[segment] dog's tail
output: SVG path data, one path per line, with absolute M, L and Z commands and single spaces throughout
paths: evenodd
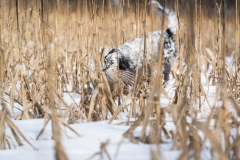
M 153 5 L 153 11 L 158 15 L 162 16 L 163 14 L 167 16 L 168 18 L 168 24 L 167 28 L 168 26 L 167 32 L 168 32 L 172 35 L 176 35 L 178 28 L 178 21 L 176 13 L 172 10 L 165 8 L 163 8 L 156 0 L 152 0 L 148 3 Z

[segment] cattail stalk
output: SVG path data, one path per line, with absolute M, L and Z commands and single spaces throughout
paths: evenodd
M 56 49 L 52 48 L 47 48 L 48 43 L 50 44 L 56 42 L 53 38 L 47 38 L 46 36 L 42 36 L 46 39 L 43 40 L 47 43 L 45 43 L 47 63 L 47 67 L 46 68 L 48 76 L 47 81 L 48 96 L 49 100 L 49 104 L 48 106 L 51 111 L 52 128 L 52 132 L 53 138 L 55 142 L 55 156 L 57 160 L 67 160 L 68 158 L 65 152 L 61 142 L 61 130 L 58 118 L 62 118 L 57 115 L 57 109 L 59 104 L 55 103 L 55 95 L 54 90 L 56 82 L 56 77 L 55 72 L 56 68 L 56 60 L 54 56 L 55 54 L 56 56 Z M 44 13 L 46 13 L 45 17 L 48 17 L 47 20 L 48 23 L 48 19 L 49 20 L 57 25 L 55 19 L 49 19 L 49 10 L 50 10 L 52 6 L 48 8 L 48 0 L 43 3 L 43 0 L 42 1 L 42 7 L 45 6 L 42 9 L 42 18 L 44 18 Z M 53 14 L 55 14 L 56 17 L 56 9 Z M 48 12 L 44 12 L 43 14 L 43 11 L 47 11 Z M 42 28 L 43 30 L 46 28 Z M 44 21 L 44 19 L 41 20 Z M 56 45 L 53 46 L 56 47 Z
M 3 102 L 3 98 L 4 84 L 3 86 L 4 78 L 4 58 L 5 60 L 4 55 L 4 53 L 2 47 L 2 2 L 0 2 L 0 102 Z M 1 149 L 1 145 L 0 147 Z
M 238 56 L 240 55 L 239 50 L 239 37 L 240 39 L 239 35 L 240 37 L 239 32 L 239 18 L 238 11 L 239 13 L 238 8 L 238 0 L 236 0 L 236 32 L 235 37 L 236 35 L 235 39 L 236 37 L 235 50 L 235 71 L 237 75 L 237 70 L 239 62 L 240 63 L 238 59 L 239 59 Z
M 221 86 L 223 89 L 221 97 L 222 97 L 224 113 L 223 112 L 224 124 L 223 132 L 224 130 L 225 147 L 228 148 L 230 147 L 230 141 L 229 143 L 230 133 L 230 129 L 228 124 L 229 120 L 228 115 L 229 114 L 228 107 L 228 103 L 226 99 L 227 99 L 227 72 L 225 67 L 226 65 L 226 41 L 225 36 L 226 38 L 226 34 L 225 21 L 226 23 L 225 14 L 225 7 L 226 3 L 225 0 L 222 0 L 222 33 L 223 37 L 221 46 L 222 48 L 222 58 L 223 62 L 222 67 L 222 73 L 223 83 L 222 81 Z M 231 154 L 227 155 L 230 156 L 230 155 Z

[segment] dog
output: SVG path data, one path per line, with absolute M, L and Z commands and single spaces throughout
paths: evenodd
M 112 92 L 117 85 L 122 85 L 123 93 L 127 94 L 133 90 L 134 82 L 136 74 L 137 66 L 138 66 L 139 71 L 142 69 L 144 57 L 144 35 L 131 41 L 125 43 L 118 47 L 117 49 L 113 48 L 107 53 L 104 59 L 104 65 L 102 69 L 104 71 L 110 87 Z M 176 60 L 178 50 L 177 49 L 177 45 L 173 38 L 176 35 L 178 27 L 178 21 L 176 13 L 170 9 L 164 8 L 156 1 L 152 1 L 149 3 L 153 5 L 153 11 L 157 14 L 161 16 L 164 14 L 168 17 L 168 25 L 166 31 L 162 31 L 160 30 L 152 32 L 146 34 L 146 48 L 148 55 L 147 59 L 150 60 L 152 55 L 155 62 L 153 63 L 157 63 L 158 56 L 160 47 L 160 40 L 162 34 L 163 40 L 163 54 L 162 63 L 163 63 L 162 67 L 164 82 L 165 84 L 169 79 L 169 75 L 175 60 Z

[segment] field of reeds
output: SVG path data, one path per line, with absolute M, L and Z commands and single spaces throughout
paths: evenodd
M 65 134 L 63 128 L 68 128 L 80 136 L 70 125 L 78 123 L 90 123 L 106 120 L 111 124 L 113 120 L 124 120 L 124 124 L 130 127 L 122 136 L 127 139 L 157 146 L 150 152 L 152 159 L 160 159 L 162 150 L 160 146 L 167 138 L 172 144 L 172 150 L 180 150 L 179 159 L 201 159 L 201 153 L 208 142 L 212 159 L 240 159 L 240 135 L 239 131 L 240 123 L 240 33 L 239 29 L 240 13 L 240 2 L 236 0 L 179 0 L 159 1 L 164 7 L 172 9 L 177 13 L 179 20 L 179 29 L 175 39 L 178 46 L 178 57 L 171 73 L 172 77 L 167 87 L 162 85 L 161 55 L 159 57 L 157 67 L 157 74 L 149 77 L 144 69 L 136 79 L 133 92 L 125 96 L 118 90 L 111 91 L 104 72 L 102 70 L 104 56 L 110 48 L 116 48 L 126 42 L 155 30 L 166 30 L 167 22 L 167 17 L 160 18 L 154 14 L 147 0 L 121 0 L 117 1 L 105 0 L 1 0 L 0 9 L 0 115 L 0 150 L 11 149 L 14 144 L 22 145 L 25 140 L 31 145 L 27 138 L 13 122 L 15 120 L 44 119 L 44 125 L 38 127 L 41 131 L 37 138 L 41 136 L 47 124 L 51 121 L 53 138 L 55 142 L 55 159 L 68 159 L 60 138 Z M 141 136 L 134 136 L 134 130 L 141 125 Z M 13 135 L 12 140 L 5 132 L 6 128 L 10 128 Z M 174 124 L 175 129 L 169 129 L 166 124 L 170 122 Z M 100 150 L 104 151 L 107 143 L 103 143 Z M 70 104 L 64 99 L 64 95 L 69 97 Z M 80 97 L 79 101 L 75 99 L 76 95 Z

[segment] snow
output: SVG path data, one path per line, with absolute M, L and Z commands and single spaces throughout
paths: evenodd
M 130 160 L 134 159 L 141 160 L 146 160 L 151 159 L 151 151 L 156 149 L 156 145 L 145 144 L 140 142 L 132 143 L 129 138 L 123 138 L 123 134 L 128 130 L 130 126 L 125 125 L 127 113 L 123 111 L 122 116 L 124 120 L 116 120 L 111 123 L 113 124 L 108 124 L 108 121 L 85 123 L 71 124 L 70 126 L 76 130 L 82 137 L 79 137 L 68 129 L 62 127 L 63 131 L 66 130 L 66 134 L 62 134 L 62 143 L 69 159 L 71 160 L 88 159 L 96 153 L 100 151 L 101 143 L 110 142 L 107 146 L 107 151 L 112 159 L 121 160 Z M 0 151 L 0 160 L 19 160 L 19 158 L 26 160 L 50 160 L 55 159 L 54 141 L 52 139 L 51 121 L 46 127 L 44 132 L 37 141 L 36 139 L 44 124 L 44 119 L 32 119 L 30 120 L 13 120 L 13 121 L 27 138 L 38 150 L 35 150 L 23 140 L 24 145 L 19 147 L 15 141 L 16 149 L 11 149 Z M 161 153 L 161 159 L 177 159 L 182 152 L 179 150 L 172 151 L 172 140 L 168 139 L 165 139 L 163 144 L 159 144 Z M 82 95 L 70 93 L 74 100 L 74 102 L 68 93 L 64 93 L 63 98 L 68 104 L 75 103 L 79 104 L 81 96 Z M 176 130 L 171 118 L 168 118 L 166 127 L 170 130 Z M 170 101 L 165 97 L 161 95 L 161 101 L 162 107 L 166 107 Z M 134 137 L 140 137 L 142 127 L 138 126 L 133 133 Z M 173 88 L 172 87 L 173 81 L 170 82 L 166 90 L 169 94 L 173 95 Z M 8 126 L 6 126 L 6 135 L 11 137 L 12 141 L 14 139 Z M 101 159 L 99 154 L 92 158 L 95 159 Z M 105 153 L 103 155 L 103 159 L 108 159 Z M 130 121 L 134 123 L 135 118 L 131 118 Z M 15 103 L 15 106 L 22 107 Z M 18 110 L 14 111 L 19 114 Z M 148 126 L 147 130 L 149 130 Z
M 77 132 L 81 134 L 81 137 L 77 137 L 74 133 L 67 129 L 67 136 L 63 134 L 62 141 L 63 145 L 69 159 L 73 160 L 86 159 L 90 157 L 95 153 L 100 151 L 100 147 L 101 143 L 109 140 L 109 144 L 107 146 L 107 150 L 113 160 L 114 159 L 122 160 L 133 159 L 144 160 L 151 159 L 151 155 L 150 153 L 152 146 L 154 149 L 154 145 L 149 145 L 139 142 L 136 144 L 132 143 L 129 139 L 122 137 L 122 134 L 130 127 L 125 125 L 116 125 L 120 121 L 114 121 L 113 124 L 108 124 L 108 121 L 100 121 L 102 122 L 72 124 L 72 126 Z M 38 150 L 35 150 L 24 141 L 24 146 L 19 147 L 18 145 L 16 149 L 0 151 L 0 159 L 17 160 L 21 157 L 21 159 L 28 160 L 39 159 L 50 160 L 54 159 L 54 141 L 51 139 L 52 135 L 51 127 L 51 123 L 48 124 L 42 136 L 37 141 L 36 139 L 44 123 L 44 119 L 34 119 L 30 120 L 17 121 L 13 120 L 16 125 L 20 128 L 23 133 Z M 162 152 L 162 157 L 165 159 L 169 159 L 169 155 L 172 143 L 168 143 L 166 144 L 161 144 Z M 172 151 L 176 154 L 171 154 L 171 159 L 176 159 L 179 155 L 181 151 Z M 140 135 L 141 131 L 141 127 L 139 127 L 134 131 L 134 135 Z M 6 135 L 11 135 L 9 127 L 7 127 Z M 119 144 L 120 147 L 117 156 L 116 153 Z M 92 159 L 99 159 L 99 156 L 96 156 Z M 123 139 L 123 142 L 120 144 Z M 108 157 L 102 158 L 104 159 Z
M 151 159 L 151 150 L 156 150 L 156 145 L 152 145 L 146 144 L 139 142 L 136 144 L 132 143 L 129 138 L 123 138 L 123 134 L 128 130 L 130 126 L 125 125 L 127 113 L 123 111 L 122 116 L 124 120 L 114 120 L 110 125 L 108 121 L 85 123 L 71 124 L 70 126 L 78 132 L 82 136 L 79 137 L 68 129 L 62 127 L 63 130 L 66 130 L 66 134 L 62 134 L 62 143 L 69 159 L 71 160 L 88 159 L 96 153 L 100 151 L 101 143 L 110 142 L 107 146 L 107 151 L 112 159 L 121 160 L 135 159 L 140 160 L 146 160 Z M 27 138 L 38 150 L 35 150 L 23 140 L 24 146 L 17 146 L 17 143 L 15 142 L 16 148 L 8 149 L 9 150 L 0 151 L 0 160 L 19 160 L 19 158 L 26 160 L 50 160 L 55 159 L 54 141 L 52 139 L 52 135 L 51 122 L 49 122 L 45 129 L 44 133 L 36 140 L 37 137 L 44 124 L 44 119 L 40 119 L 22 120 L 21 121 L 12 119 L 16 125 Z M 160 144 L 161 152 L 161 159 L 177 159 L 181 152 L 180 150 L 175 151 L 171 151 L 172 145 L 171 141 L 166 141 L 166 143 Z M 78 106 L 80 102 L 81 95 L 72 93 L 64 93 L 63 98 L 67 103 L 69 105 L 76 102 Z M 138 126 L 132 134 L 136 137 L 140 137 L 142 127 Z M 6 125 L 6 135 L 11 137 L 11 139 L 15 141 L 13 137 L 10 128 Z M 161 96 L 161 101 L 164 107 L 170 102 L 163 96 Z M 168 127 L 170 129 L 175 128 L 171 120 L 170 121 Z M 100 155 L 96 155 L 93 159 L 100 159 Z M 130 119 L 131 124 L 135 121 L 135 117 Z M 15 102 L 15 106 L 21 109 L 21 106 Z M 20 114 L 19 110 L 15 109 L 15 114 Z M 103 159 L 107 159 L 106 154 L 103 154 Z M 69 94 L 74 98 L 74 102 L 72 99 Z M 6 97 L 7 101 L 9 99 Z
M 62 143 L 67 155 L 70 160 L 75 160 L 88 159 L 96 153 L 101 151 L 101 144 L 107 142 L 107 150 L 112 160 L 148 160 L 152 159 L 150 152 L 156 150 L 157 146 L 156 144 L 145 144 L 138 141 L 135 143 L 131 142 L 129 138 L 124 138 L 122 135 L 128 130 L 130 126 L 125 125 L 127 118 L 127 113 L 125 112 L 121 113 L 123 120 L 115 120 L 109 125 L 109 121 L 93 122 L 85 123 L 81 122 L 69 125 L 81 135 L 81 138 L 67 128 L 61 127 L 63 131 L 62 134 Z M 17 160 L 21 159 L 28 160 L 51 160 L 55 159 L 54 141 L 52 139 L 51 120 L 46 127 L 44 132 L 37 141 L 36 138 L 38 135 L 44 124 L 44 119 L 19 120 L 12 120 L 27 138 L 38 150 L 35 150 L 23 140 L 24 146 L 18 146 L 13 137 L 11 131 L 7 125 L 6 128 L 6 135 L 11 137 L 11 139 L 15 142 L 16 148 L 9 149 L 0 151 L 0 160 Z M 159 144 L 161 155 L 160 159 L 172 160 L 177 159 L 181 155 L 181 150 L 172 150 L 173 144 L 172 140 L 170 139 L 163 138 L 163 143 Z M 216 95 L 216 90 L 217 86 L 207 86 L 206 78 L 202 73 L 202 84 L 211 106 L 219 106 L 221 102 L 217 102 Z M 80 104 L 81 95 L 72 93 L 63 93 L 63 98 L 69 106 L 73 103 Z M 202 109 L 198 116 L 199 121 L 204 121 L 210 111 L 210 107 L 202 95 Z M 202 152 L 201 153 L 201 159 L 207 160 L 208 159 L 212 159 L 210 150 L 211 146 L 209 141 L 207 140 Z M 176 128 L 171 117 L 167 117 L 165 127 L 168 131 L 177 129 Z M 170 80 L 170 81 L 165 89 L 169 96 L 173 98 L 174 92 L 173 86 L 174 80 Z M 161 107 L 167 107 L 170 101 L 163 95 L 161 95 Z M 142 126 L 138 126 L 133 133 L 134 137 L 140 137 Z M 200 130 L 199 135 L 201 139 L 204 139 L 204 135 Z M 101 159 L 100 155 L 96 155 L 91 159 Z M 102 159 L 108 159 L 106 154 L 104 152 Z M 15 107 L 21 108 L 20 104 L 14 103 Z M 210 126 L 214 126 L 215 121 L 211 120 Z M 16 115 L 20 114 L 19 110 L 15 109 Z M 227 62 L 231 63 L 231 58 L 227 58 Z M 135 120 L 134 118 L 130 119 L 131 123 Z M 234 112 L 229 104 L 230 111 Z M 74 102 L 69 95 L 69 94 L 74 98 Z M 234 129 L 230 132 L 234 135 Z M 67 134 L 63 134 L 65 130 Z M 7 101 L 9 100 L 6 96 Z M 147 130 L 149 130 L 148 126 Z
M 68 129 L 62 127 L 63 130 L 66 130 L 66 134 L 62 134 L 62 143 L 69 159 L 71 160 L 88 159 L 96 153 L 100 151 L 101 143 L 110 142 L 107 146 L 107 151 L 112 159 L 121 160 L 137 159 L 138 160 L 146 160 L 151 159 L 151 150 L 156 150 L 156 145 L 151 145 L 138 142 L 136 144 L 131 142 L 129 138 L 124 138 L 122 135 L 128 130 L 130 126 L 125 125 L 127 113 L 123 111 L 122 116 L 124 120 L 114 120 L 111 125 L 106 121 L 87 123 L 70 124 L 70 126 L 76 130 L 82 137 L 79 137 Z M 11 149 L 0 151 L 0 160 L 19 160 L 19 158 L 26 160 L 50 160 L 55 159 L 54 141 L 52 139 L 51 121 L 46 127 L 44 132 L 37 141 L 36 139 L 44 124 L 44 119 L 33 119 L 29 120 L 12 120 L 27 138 L 38 150 L 35 150 L 23 140 L 24 146 L 17 146 L 17 143 L 15 142 L 16 149 Z M 172 151 L 172 140 L 165 140 L 165 142 L 159 145 L 161 150 L 161 159 L 177 159 L 181 153 L 181 150 Z M 81 95 L 72 93 L 64 93 L 63 98 L 67 103 L 69 105 L 76 102 L 78 106 L 80 102 Z M 142 127 L 140 126 L 134 130 L 133 135 L 136 137 L 140 137 Z M 161 96 L 161 101 L 162 107 L 166 107 L 169 103 L 166 97 Z M 167 127 L 170 131 L 176 129 L 170 117 Z M 14 139 L 8 126 L 6 126 L 6 135 L 11 137 L 11 139 L 15 141 Z M 170 93 L 173 89 L 171 86 L 165 89 Z M 100 159 L 100 155 L 96 155 L 93 159 Z M 19 115 L 20 111 L 15 109 L 15 113 Z M 108 159 L 105 153 L 103 155 L 103 159 Z M 131 117 L 130 121 L 133 123 L 135 119 Z M 170 81 L 169 86 L 173 85 L 173 81 Z M 16 107 L 21 108 L 18 104 L 14 104 Z M 74 98 L 74 102 L 69 95 L 69 94 Z

